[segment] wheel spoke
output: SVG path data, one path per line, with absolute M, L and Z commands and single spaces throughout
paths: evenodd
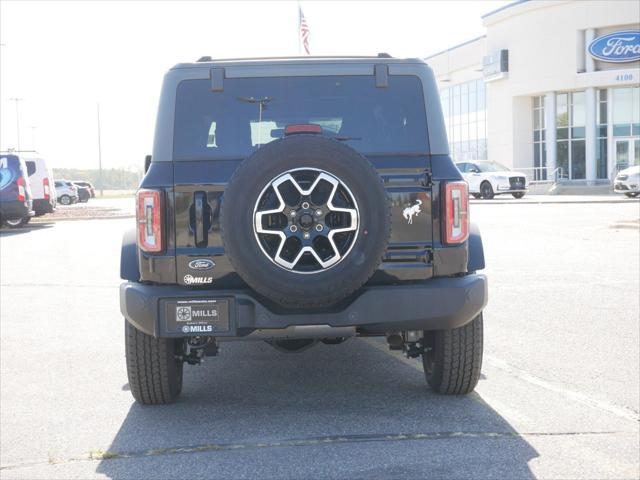
M 359 213 L 353 196 L 346 186 L 333 176 L 323 171 L 315 170 L 319 172 L 309 187 L 305 189 L 291 173 L 287 172 L 271 181 L 263 191 L 258 199 L 259 204 L 270 186 L 273 189 L 278 201 L 278 207 L 270 209 L 259 211 L 257 204 L 254 212 L 254 229 L 258 241 L 265 254 L 276 264 L 288 270 L 304 273 L 314 273 L 328 268 L 339 262 L 349 252 L 355 241 L 359 224 Z M 313 204 L 310 199 L 316 188 L 323 181 L 332 185 L 326 205 L 315 205 L 323 210 L 323 214 L 336 213 L 349 218 L 347 226 L 342 225 L 338 228 L 332 228 L 316 218 L 314 225 L 322 225 L 322 230 L 313 231 L 313 227 L 297 223 L 293 218 L 284 213 L 287 205 L 279 189 L 284 183 L 290 183 L 299 194 L 302 203 L 296 207 L 308 217 L 309 203 Z M 288 223 L 284 230 L 271 230 L 263 227 L 263 217 L 274 214 L 283 214 L 287 215 Z M 289 229 L 296 233 L 292 234 L 304 242 L 292 261 L 282 256 L 288 238 L 292 236 Z M 312 272 L 306 264 L 301 270 L 296 268 L 305 254 L 310 254 L 321 268 Z M 335 196 L 341 186 L 349 205 L 356 208 L 345 208 L 334 205 Z M 353 237 L 342 241 L 346 243 L 339 247 L 334 239 L 335 235 L 343 232 L 357 232 Z M 270 246 L 261 243 L 259 235 L 268 235 L 280 237 L 276 248 L 274 242 L 270 242 Z M 327 241 L 323 247 L 315 244 L 313 238 L 324 237 Z M 307 171 L 315 171 L 312 169 L 299 169 Z M 297 225 L 297 230 L 293 230 L 293 225 Z M 272 252 L 270 255 L 265 248 Z M 311 240 L 308 239 L 311 232 Z

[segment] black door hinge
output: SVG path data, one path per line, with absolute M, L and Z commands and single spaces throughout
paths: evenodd
M 421 183 L 422 187 L 429 187 L 433 185 L 432 180 L 432 175 L 430 171 L 425 171 L 422 178 Z

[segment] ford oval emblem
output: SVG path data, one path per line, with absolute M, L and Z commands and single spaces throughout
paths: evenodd
M 190 261 L 188 265 L 190 269 L 197 270 L 209 270 L 214 268 L 215 267 L 215 263 L 211 260 L 207 259 L 196 259 L 191 261 Z
M 640 59 L 640 30 L 626 30 L 612 33 L 598 37 L 591 42 L 588 48 L 590 55 L 596 59 L 608 62 L 618 63 L 635 61 Z

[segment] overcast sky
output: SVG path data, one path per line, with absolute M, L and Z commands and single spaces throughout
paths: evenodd
M 22 150 L 35 148 L 55 167 L 96 168 L 98 163 L 96 104 L 100 102 L 103 167 L 141 167 L 145 155 L 151 152 L 156 107 L 163 73 L 176 63 L 195 60 L 201 56 L 228 57 L 298 55 L 298 9 L 296 1 L 272 2 L 248 2 L 181 1 L 103 2 L 11 1 L 1 0 L 0 5 L 0 111 L 0 149 L 15 148 L 17 144 L 15 102 L 10 98 L 19 98 L 20 146 Z M 483 34 L 481 15 L 511 2 L 499 1 L 425 1 L 328 2 L 302 1 L 301 5 L 310 28 L 310 48 L 313 55 L 340 55 L 389 53 L 395 56 L 424 57 Z

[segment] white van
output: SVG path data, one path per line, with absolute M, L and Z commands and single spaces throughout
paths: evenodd
M 57 201 L 53 175 L 45 160 L 41 158 L 24 158 L 31 187 L 33 199 L 33 209 L 37 217 L 48 213 L 52 213 L 55 210 Z

